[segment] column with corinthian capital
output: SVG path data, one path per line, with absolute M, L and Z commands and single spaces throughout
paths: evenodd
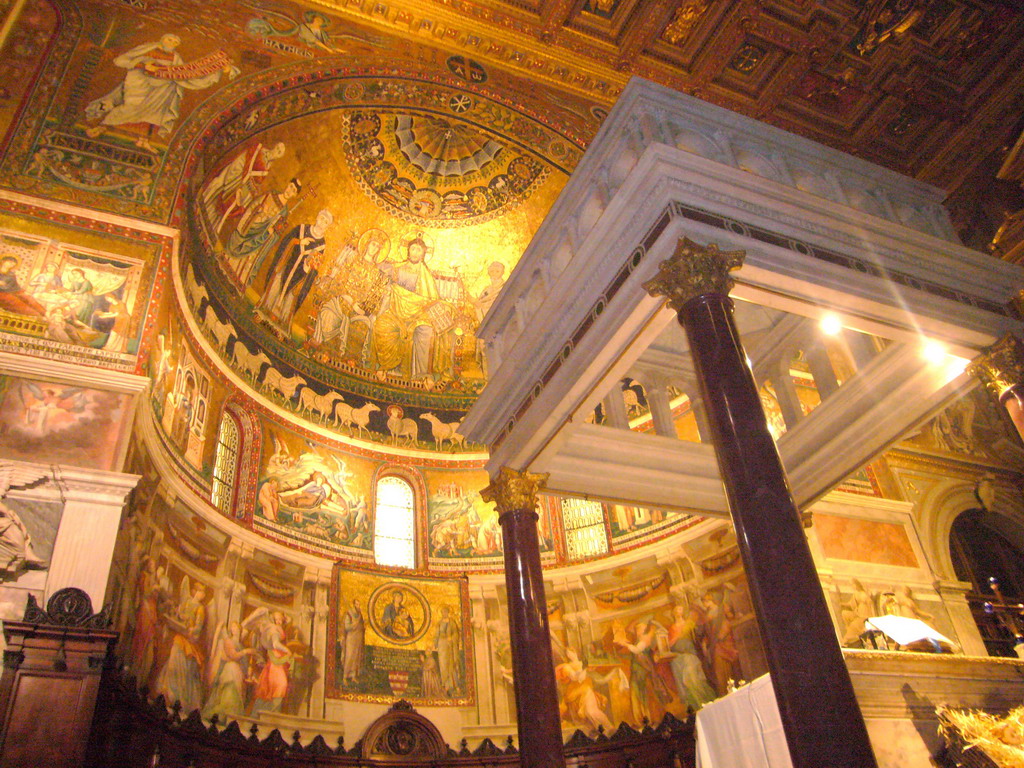
M 986 387 L 1007 410 L 1020 436 L 1024 441 L 1024 344 L 1015 336 L 1008 334 L 995 344 L 983 350 L 982 354 L 972 362 L 969 369 Z
M 485 501 L 495 502 L 503 532 L 505 575 L 521 767 L 526 768 L 564 768 L 565 764 L 557 692 L 551 651 L 549 625 L 541 564 L 537 525 L 538 493 L 548 475 L 519 472 L 503 466 L 499 473 L 481 494 Z
M 754 377 L 747 363 L 728 294 L 733 284 L 728 272 L 741 266 L 744 252 L 722 252 L 714 245 L 702 246 L 682 237 L 673 255 L 660 265 L 659 274 L 643 286 L 653 295 L 666 296 L 685 330 L 711 428 L 711 434 L 731 512 L 793 765 L 797 768 L 872 768 L 876 763 L 819 580 L 781 460 L 766 421 Z

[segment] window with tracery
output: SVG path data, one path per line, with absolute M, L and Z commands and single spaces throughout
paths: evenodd
M 213 472 L 211 500 L 215 507 L 230 516 L 233 512 L 232 507 L 238 464 L 240 436 L 239 427 L 234 417 L 228 413 L 223 413 L 218 433 Z
M 415 493 L 410 483 L 399 477 L 392 475 L 386 475 L 378 480 L 376 491 L 374 550 L 375 563 L 382 565 L 415 568 L 416 564 L 415 519 Z
M 576 560 L 608 552 L 607 532 L 605 527 L 603 506 L 598 502 L 590 500 L 571 498 L 565 498 L 560 501 L 565 534 L 568 560 Z

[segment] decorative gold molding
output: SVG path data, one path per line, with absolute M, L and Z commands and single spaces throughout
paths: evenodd
M 728 273 L 744 263 L 745 251 L 722 252 L 714 242 L 704 247 L 684 237 L 679 239 L 674 254 L 660 264 L 658 275 L 643 284 L 644 289 L 652 296 L 666 296 L 668 305 L 678 312 L 688 302 L 697 296 L 713 293 L 727 295 L 735 283 Z
M 509 512 L 521 510 L 534 510 L 538 504 L 538 494 L 548 479 L 548 473 L 536 473 L 522 472 L 503 466 L 489 485 L 480 492 L 484 501 L 495 503 L 499 516 Z
M 1004 393 L 1013 386 L 1024 383 L 1024 344 L 1016 337 L 1008 333 L 997 342 L 984 350 L 969 366 L 968 371 L 979 379 L 996 398 L 1001 398 Z
M 710 5 L 709 0 L 686 0 L 676 11 L 672 19 L 664 31 L 663 36 L 668 42 L 674 45 L 686 38 L 707 11 Z

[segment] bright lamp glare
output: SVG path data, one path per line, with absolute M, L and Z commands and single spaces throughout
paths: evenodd
M 833 313 L 826 313 L 820 320 L 819 326 L 822 333 L 829 336 L 835 336 L 842 330 L 843 326 L 839 316 Z
M 931 363 L 941 363 L 945 361 L 948 355 L 945 346 L 940 342 L 933 340 L 927 340 L 923 346 L 922 353 L 925 359 Z

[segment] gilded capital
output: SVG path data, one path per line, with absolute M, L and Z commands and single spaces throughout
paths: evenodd
M 981 354 L 971 362 L 968 371 L 980 380 L 992 394 L 999 398 L 1012 386 L 1024 384 L 1024 343 L 1011 334 L 1007 334 L 993 345 L 983 350 Z
M 679 239 L 674 254 L 660 264 L 658 274 L 652 279 L 643 284 L 644 289 L 653 296 L 666 296 L 668 305 L 678 312 L 688 302 L 698 296 L 711 293 L 727 295 L 734 284 L 729 272 L 740 267 L 745 259 L 745 251 L 722 252 L 715 243 L 702 246 L 685 237 Z
M 516 471 L 506 466 L 501 468 L 499 473 L 481 493 L 482 500 L 495 503 L 499 515 L 519 510 L 534 510 L 538 503 L 538 493 L 548 479 L 548 473 L 533 473 Z

